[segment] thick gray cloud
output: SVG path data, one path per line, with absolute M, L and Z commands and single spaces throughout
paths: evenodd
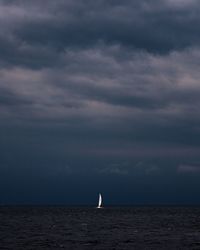
M 198 1 L 173 1 L 168 0 L 156 1 L 131 1 L 127 0 L 122 2 L 118 1 L 81 1 L 59 1 L 59 3 L 50 0 L 48 1 L 1 1 L 1 28 L 0 41 L 1 63 L 5 65 L 13 65 L 19 64 L 25 66 L 36 68 L 60 64 L 60 56 L 65 49 L 69 47 L 77 48 L 94 46 L 100 42 L 111 45 L 116 44 L 134 49 L 156 53 L 166 53 L 173 50 L 179 49 L 183 49 L 189 46 L 199 46 L 199 6 Z
M 156 1 L 89 1 L 18 1 L 0 1 L 0 138 L 0 170 L 1 190 L 8 189 L 8 197 L 2 193 L 6 202 L 29 201 L 27 192 L 34 192 L 32 201 L 36 203 L 38 194 L 49 197 L 45 202 L 63 202 L 59 195 L 63 189 L 77 187 L 88 192 L 94 186 L 94 192 L 103 189 L 113 195 L 115 189 L 122 193 L 126 192 L 129 198 L 133 195 L 131 188 L 139 190 L 135 195 L 138 202 L 149 201 L 144 188 L 151 190 L 152 201 L 165 201 L 161 193 L 156 196 L 157 188 L 165 189 L 166 201 L 170 201 L 170 195 L 173 195 L 171 202 L 179 195 L 178 191 L 173 194 L 173 188 L 184 186 L 185 174 L 190 171 L 189 192 L 195 190 L 195 173 L 200 160 L 200 118 L 199 114 L 200 104 L 199 64 L 200 60 L 199 19 L 199 1 L 168 0 Z M 20 192 L 28 187 L 27 191 L 21 199 Z M 51 201 L 49 191 L 55 194 Z M 35 183 L 40 183 L 34 193 Z M 58 187 L 53 191 L 51 183 Z M 19 184 L 17 194 L 13 191 Z M 71 197 L 69 193 L 72 202 L 79 202 Z M 118 189 L 122 185 L 124 189 Z

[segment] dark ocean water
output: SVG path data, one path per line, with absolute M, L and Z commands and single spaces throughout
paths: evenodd
M 112 250 L 117 249 L 121 250 L 132 249 L 200 249 L 200 207 L 123 207 L 119 208 L 115 207 L 100 209 L 81 207 L 69 208 L 71 207 L 0 207 L 0 249 L 10 249 L 14 250 L 33 249 L 67 249 L 71 250 L 76 249 L 99 249 Z

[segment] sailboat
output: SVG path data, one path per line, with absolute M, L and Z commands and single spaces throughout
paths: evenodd
M 102 208 L 102 196 L 100 192 L 99 194 L 99 199 L 97 208 Z

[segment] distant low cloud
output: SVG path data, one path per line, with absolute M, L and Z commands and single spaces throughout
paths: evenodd
M 154 163 L 150 162 L 146 162 L 142 161 L 138 162 L 134 162 L 132 158 L 131 162 L 127 162 L 111 163 L 104 167 L 100 167 L 96 169 L 97 173 L 101 174 L 110 175 L 118 175 L 141 176 L 154 176 L 158 175 L 162 173 L 161 168 L 161 167 Z
M 181 173 L 189 173 L 193 174 L 191 173 L 197 174 L 195 173 L 200 173 L 200 165 L 180 165 L 178 168 L 178 172 Z

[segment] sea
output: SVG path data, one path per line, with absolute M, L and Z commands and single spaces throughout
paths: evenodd
M 153 206 L 117 207 L 108 207 L 100 209 L 96 209 L 93 207 L 77 207 L 55 206 L 0 206 L 0 250 L 22 250 L 65 249 L 74 250 L 79 249 L 88 250 L 86 249 L 103 250 L 150 249 L 167 249 L 171 250 L 176 249 L 200 249 L 200 207 Z

